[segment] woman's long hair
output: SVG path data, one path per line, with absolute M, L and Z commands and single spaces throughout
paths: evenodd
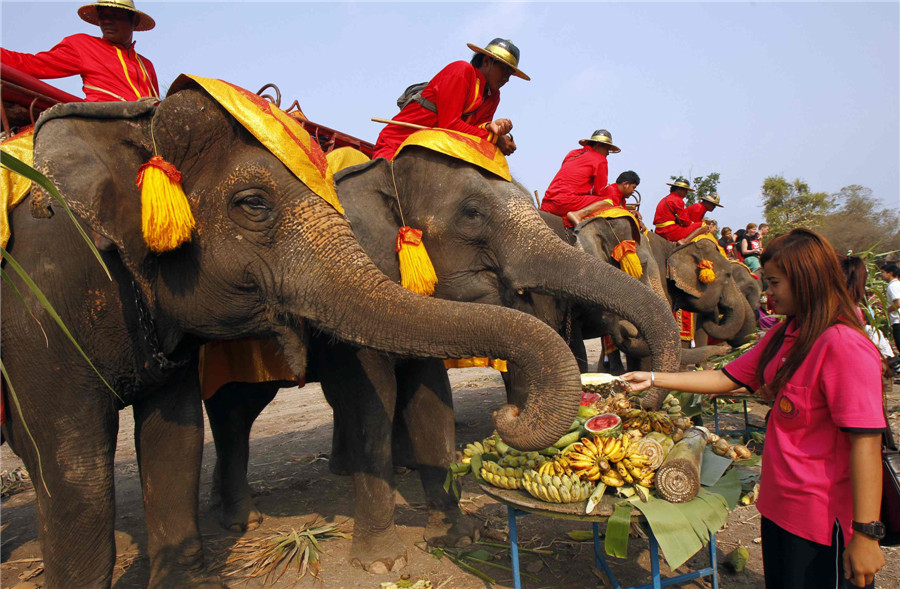
M 793 375 L 809 353 L 815 342 L 827 328 L 837 324 L 844 324 L 854 329 L 867 339 L 857 312 L 857 302 L 852 299 L 846 286 L 847 280 L 842 270 L 835 250 L 825 238 L 808 229 L 795 229 L 788 234 L 778 237 L 765 248 L 760 260 L 762 265 L 772 264 L 782 272 L 789 282 L 796 313 L 793 319 L 796 323 L 797 339 L 771 383 L 765 383 L 763 374 L 767 365 L 773 361 L 784 340 L 787 325 L 792 318 L 780 325 L 761 354 L 756 373 L 757 381 L 765 386 L 759 392 L 764 399 L 771 400 Z
M 846 277 L 848 292 L 853 300 L 858 304 L 866 304 L 866 289 L 867 271 L 864 260 L 857 256 L 846 256 L 840 255 L 839 259 L 843 273 Z

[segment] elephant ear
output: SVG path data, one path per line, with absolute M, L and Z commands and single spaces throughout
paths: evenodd
M 139 167 L 152 156 L 149 137 L 149 128 L 155 105 L 148 101 L 127 103 L 77 103 L 56 106 L 43 114 L 35 130 L 35 167 L 53 181 L 71 209 L 95 233 L 111 241 L 119 251 L 126 264 L 134 270 L 150 252 L 141 234 L 141 203 L 140 192 L 135 183 Z M 40 188 L 34 197 L 39 206 L 47 207 L 49 196 Z
M 693 297 L 700 298 L 705 290 L 705 284 L 699 280 L 699 265 L 701 261 L 708 260 L 712 262 L 717 281 L 726 279 L 731 276 L 730 264 L 721 255 L 714 244 L 708 240 L 701 240 L 689 243 L 674 250 L 667 260 L 667 278 L 675 282 L 676 287 L 681 291 Z
M 347 168 L 335 174 L 335 184 L 339 199 L 356 237 L 363 249 L 382 271 L 395 281 L 401 282 L 399 262 L 396 250 L 396 240 L 401 224 L 391 170 L 391 162 L 383 158 L 377 158 L 369 162 Z

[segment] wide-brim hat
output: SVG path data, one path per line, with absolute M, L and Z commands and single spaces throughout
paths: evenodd
M 683 188 L 691 192 L 695 192 L 695 190 L 690 187 L 690 183 L 682 177 L 678 177 L 675 181 L 671 183 L 667 183 L 667 185 L 673 188 Z
M 724 207 L 720 203 L 720 196 L 716 193 L 710 193 L 700 197 L 699 199 L 713 204 L 717 207 Z
M 147 14 L 136 9 L 133 0 L 100 0 L 97 2 L 80 7 L 77 12 L 80 18 L 86 22 L 94 25 L 99 26 L 99 21 L 97 9 L 101 7 L 108 8 L 112 8 L 129 11 L 139 16 L 134 26 L 134 31 L 146 31 L 155 28 L 155 21 Z
M 479 47 L 471 43 L 467 43 L 467 47 L 474 52 L 483 54 L 501 62 L 508 66 L 514 70 L 514 75 L 527 81 L 532 79 L 518 68 L 520 56 L 520 52 L 517 46 L 507 39 L 495 38 L 484 48 Z
M 618 153 L 622 150 L 612 143 L 611 133 L 605 129 L 599 129 L 594 131 L 589 139 L 585 139 L 579 140 L 579 144 L 583 146 L 589 143 L 600 143 L 609 146 L 609 153 Z

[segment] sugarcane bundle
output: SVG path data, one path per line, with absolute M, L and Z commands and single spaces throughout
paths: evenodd
M 659 432 L 652 432 L 642 437 L 638 443 L 638 453 L 648 457 L 647 466 L 653 470 L 657 470 L 662 464 L 664 460 L 676 443 L 668 436 Z
M 692 430 L 685 431 L 685 436 L 680 442 L 676 443 L 656 473 L 656 487 L 660 496 L 672 503 L 681 503 L 691 501 L 700 491 L 700 474 L 702 466 L 703 455 L 706 445 L 706 439 L 704 434 L 697 430 Z

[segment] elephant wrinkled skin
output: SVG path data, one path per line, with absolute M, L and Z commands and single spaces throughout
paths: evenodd
M 119 411 L 130 404 L 134 410 L 136 447 L 145 507 L 151 587 L 222 587 L 221 581 L 205 572 L 198 523 L 198 496 L 203 427 L 195 352 L 203 341 L 253 336 L 277 339 L 296 374 L 306 371 L 307 326 L 346 342 L 404 356 L 430 357 L 501 356 L 522 367 L 534 402 L 523 410 L 507 406 L 498 412 L 497 427 L 524 446 L 547 444 L 564 432 L 577 410 L 580 387 L 577 366 L 562 339 L 538 319 L 507 309 L 437 300 L 408 293 L 379 271 L 357 242 L 346 219 L 306 186 L 202 90 L 189 83 L 152 108 L 123 119 L 122 113 L 146 106 L 129 104 L 63 105 L 45 113 L 35 138 L 35 166 L 55 182 L 82 223 L 92 232 L 113 277 L 108 279 L 65 216 L 47 211 L 47 196 L 35 190 L 11 215 L 13 234 L 8 250 L 40 286 L 97 368 L 118 393 L 116 398 L 98 379 L 20 280 L 13 281 L 40 324 L 22 311 L 8 281 L 3 282 L 2 334 L 3 360 L 17 395 L 2 431 L 35 480 L 46 588 L 109 588 L 115 556 L 113 466 Z M 197 225 L 190 242 L 165 254 L 152 254 L 143 241 L 136 171 L 156 152 L 178 167 Z M 359 485 L 380 484 L 380 473 L 359 478 Z
M 335 174 L 339 196 L 361 245 L 382 271 L 399 283 L 400 275 L 394 240 L 402 224 L 423 229 L 423 239 L 439 279 L 433 296 L 449 300 L 478 302 L 511 307 L 544 317 L 555 314 L 554 297 L 586 306 L 599 306 L 619 313 L 646 331 L 656 370 L 674 370 L 677 366 L 678 330 L 664 302 L 648 289 L 624 273 L 560 242 L 542 221 L 526 190 L 517 183 L 505 181 L 468 164 L 422 148 L 406 148 L 392 163 L 380 158 Z M 425 538 L 454 543 L 472 532 L 472 524 L 460 520 L 457 500 L 441 488 L 449 465 L 454 459 L 454 421 L 450 383 L 440 361 L 396 361 L 345 345 L 313 344 L 309 378 L 321 380 L 325 394 L 334 411 L 335 425 L 331 469 L 353 474 L 357 485 L 352 557 L 368 570 L 383 571 L 396 566 L 398 558 L 393 526 L 392 461 L 411 462 L 420 472 L 431 512 Z M 252 505 L 246 471 L 250 424 L 275 390 L 266 383 L 256 401 L 247 401 L 253 394 L 217 394 L 206 403 L 219 454 L 217 464 L 226 525 L 242 527 L 255 525 L 260 516 Z M 520 394 L 516 403 L 526 411 L 538 401 L 526 380 L 521 388 L 522 364 L 510 365 Z M 540 449 L 555 441 L 509 438 L 500 430 L 505 439 L 516 447 Z M 548 420 L 555 419 L 556 406 L 544 402 L 538 411 Z M 554 366 L 541 359 L 543 370 L 554 371 Z M 223 418 L 241 414 L 240 424 Z M 399 211 L 394 181 L 399 192 Z

